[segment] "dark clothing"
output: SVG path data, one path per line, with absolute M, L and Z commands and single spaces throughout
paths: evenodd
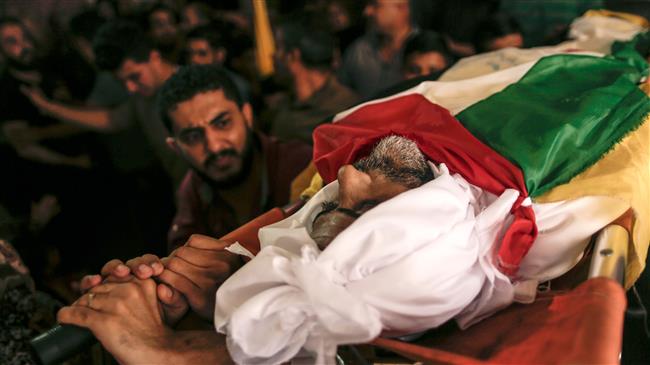
M 370 32 L 364 35 L 349 46 L 344 55 L 341 67 L 339 70 L 339 80 L 359 94 L 362 98 L 367 98 L 381 90 L 391 86 L 403 79 L 402 70 L 403 48 L 393 56 L 391 60 L 387 61 L 382 60 L 380 53 L 380 48 L 381 42 L 379 34 Z M 412 34 L 416 32 L 415 29 Z
M 9 71 L 5 70 L 0 76 L 0 164 L 4 172 L 0 192 L 0 202 L 14 214 L 23 214 L 29 210 L 29 202 L 38 198 L 46 193 L 60 194 L 70 189 L 64 177 L 69 173 L 77 177 L 85 174 L 76 168 L 50 165 L 25 159 L 19 156 L 2 133 L 2 128 L 7 122 L 16 121 L 26 121 L 30 127 L 44 127 L 59 124 L 56 120 L 43 116 L 31 102 L 18 88 L 24 83 L 13 76 Z M 92 146 L 92 135 L 84 134 L 57 139 L 44 140 L 39 143 L 45 147 L 62 154 L 71 156 L 89 152 L 95 152 Z M 42 86 L 43 90 L 46 94 L 52 90 L 50 78 L 44 76 Z
M 164 170 L 169 175 L 175 186 L 178 186 L 187 170 L 187 165 L 182 159 L 167 146 L 165 138 L 169 137 L 169 132 L 163 123 L 157 109 L 157 96 L 147 97 L 139 95 L 132 95 L 127 101 L 110 111 L 110 121 L 116 130 L 124 130 L 135 124 L 139 125 L 141 130 L 145 137 L 143 145 L 156 156 Z M 133 156 L 130 158 L 139 159 L 143 158 L 139 156 Z M 145 165 L 149 162 L 145 160 L 140 164 Z
M 168 243 L 170 251 L 179 246 L 184 244 L 192 234 L 202 234 L 218 238 L 239 227 L 234 208 L 227 203 L 212 186 L 194 171 L 190 170 L 186 175 L 177 192 L 178 208 L 168 235 Z M 265 170 L 262 174 L 261 188 L 254 200 L 254 205 L 250 217 L 245 217 L 247 221 L 274 207 L 287 204 L 289 200 L 291 182 L 308 164 L 312 156 L 310 146 L 297 142 L 280 142 L 274 138 L 258 135 L 258 141 L 256 153 L 262 153 Z
M 296 139 L 307 143 L 312 144 L 312 132 L 319 125 L 326 121 L 327 118 L 352 106 L 359 101 L 359 97 L 352 91 L 338 82 L 335 77 L 330 77 L 321 89 L 315 92 L 309 99 L 304 102 L 294 102 L 287 100 L 281 107 L 274 119 L 272 127 L 272 135 L 282 140 L 289 140 Z

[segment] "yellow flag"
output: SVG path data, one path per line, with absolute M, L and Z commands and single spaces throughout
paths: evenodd
M 259 74 L 263 77 L 269 76 L 274 73 L 273 55 L 275 51 L 275 47 L 273 35 L 268 15 L 266 0 L 252 0 L 254 19 L 255 50 L 256 62 Z

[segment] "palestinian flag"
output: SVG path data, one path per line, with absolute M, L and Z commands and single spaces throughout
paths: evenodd
M 648 72 L 648 64 L 633 49 L 637 41 L 619 47 L 616 54 L 604 57 L 581 54 L 559 54 L 474 79 L 452 82 L 424 82 L 408 90 L 360 105 L 335 116 L 332 123 L 321 125 L 314 133 L 314 162 L 325 183 L 334 180 L 339 167 L 367 154 L 377 140 L 394 133 L 412 139 L 431 160 L 446 163 L 451 172 L 460 174 L 469 182 L 499 196 L 507 187 L 520 191 L 520 198 L 513 208 L 514 222 L 507 230 L 498 253 L 499 269 L 515 278 L 520 263 L 535 240 L 537 232 L 531 201 L 548 202 L 568 200 L 590 195 L 602 195 L 616 197 L 628 203 L 635 213 L 631 251 L 626 272 L 626 284 L 631 285 L 643 269 L 650 237 L 650 99 L 638 86 Z

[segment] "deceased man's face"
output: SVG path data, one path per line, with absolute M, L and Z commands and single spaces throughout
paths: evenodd
M 419 186 L 432 179 L 433 176 L 424 156 L 419 150 L 414 142 L 402 137 L 392 136 L 383 139 L 377 144 L 369 156 L 358 161 L 352 165 L 345 165 L 338 170 L 339 194 L 337 202 L 331 201 L 323 203 L 323 209 L 313 221 L 312 226 L 311 236 L 322 250 L 326 248 L 338 234 L 348 227 L 362 214 L 379 204 L 394 197 L 403 192 Z

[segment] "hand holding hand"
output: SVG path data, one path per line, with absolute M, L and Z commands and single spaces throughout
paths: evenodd
M 192 309 L 203 318 L 212 320 L 214 313 L 215 295 L 218 288 L 229 276 L 241 266 L 241 260 L 238 255 L 232 254 L 224 249 L 231 243 L 196 234 L 191 236 L 185 245 L 178 248 L 167 258 L 162 260 L 166 268 L 159 276 L 160 280 L 183 294 Z
M 101 275 L 95 275 L 85 276 L 82 280 L 80 286 L 83 293 L 102 283 L 102 281 L 116 283 L 131 281 L 135 277 L 142 280 L 158 276 L 163 272 L 164 268 L 160 259 L 156 255 L 147 254 L 130 260 L 125 263 L 116 259 L 112 260 L 105 264 L 101 271 Z M 188 309 L 188 304 L 186 300 L 179 292 L 165 284 L 161 283 L 157 287 L 158 298 L 162 305 L 163 318 L 168 325 L 173 325 L 184 316 Z

